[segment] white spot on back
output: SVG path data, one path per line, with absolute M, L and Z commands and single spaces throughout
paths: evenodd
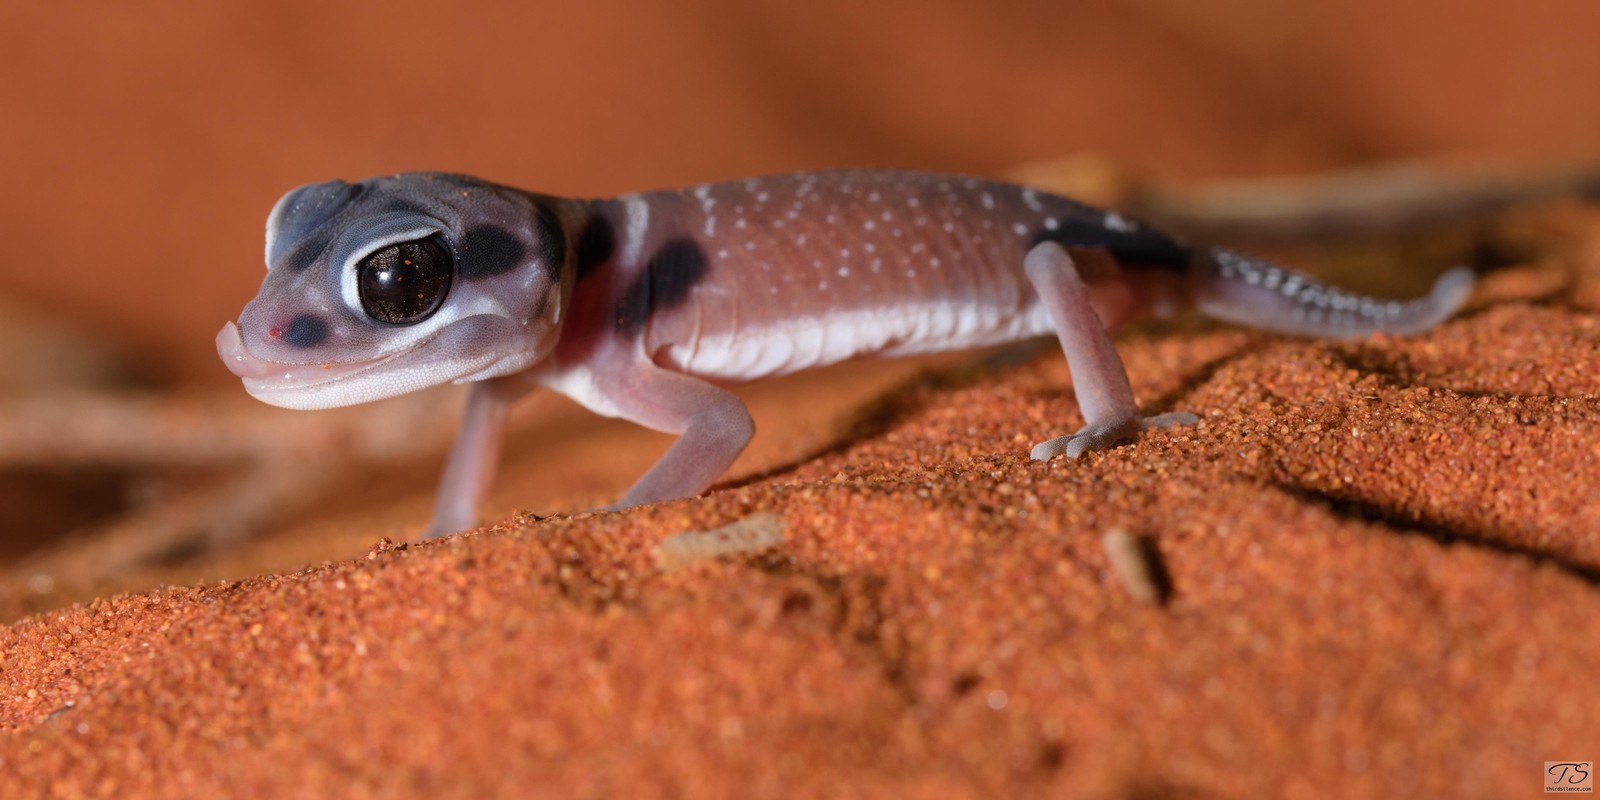
M 1030 187 L 1024 187 L 1022 190 L 1022 199 L 1029 209 L 1035 212 L 1042 212 L 1043 208 L 1034 189 Z
M 1124 233 L 1132 232 L 1137 230 L 1137 225 L 1132 221 L 1113 211 L 1114 212 L 1107 212 L 1104 217 L 1104 223 L 1105 227 L 1111 230 Z

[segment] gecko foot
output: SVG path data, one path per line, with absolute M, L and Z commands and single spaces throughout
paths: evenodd
M 1114 422 L 1086 426 L 1074 434 L 1055 438 L 1038 444 L 1031 450 L 1030 457 L 1034 460 L 1045 461 L 1062 454 L 1074 459 L 1086 452 L 1107 449 L 1135 438 L 1143 431 L 1196 423 L 1200 420 L 1196 415 L 1184 412 L 1171 412 L 1147 417 L 1135 417 Z

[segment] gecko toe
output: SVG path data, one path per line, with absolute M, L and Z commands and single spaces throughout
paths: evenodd
M 1199 422 L 1199 416 L 1186 412 L 1170 412 L 1143 418 L 1143 426 L 1145 430 L 1161 429 L 1178 426 L 1195 424 Z
M 1065 455 L 1069 458 L 1075 459 L 1087 452 L 1107 449 L 1134 440 L 1143 431 L 1197 423 L 1199 419 L 1196 415 L 1185 412 L 1172 412 L 1148 417 L 1136 417 L 1115 422 L 1087 426 L 1072 435 L 1054 438 L 1037 444 L 1029 453 L 1032 460 L 1047 461 L 1058 455 Z

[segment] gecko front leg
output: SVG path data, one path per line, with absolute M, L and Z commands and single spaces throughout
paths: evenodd
M 1074 459 L 1086 451 L 1105 449 L 1131 439 L 1146 430 L 1198 422 L 1196 415 L 1180 412 L 1140 417 L 1124 366 L 1103 323 L 1091 304 L 1090 291 L 1066 250 L 1055 242 L 1042 242 L 1026 255 L 1025 269 L 1051 319 L 1067 359 L 1074 390 L 1087 424 L 1075 434 L 1050 439 L 1035 446 L 1030 453 L 1033 460 L 1048 460 L 1062 453 Z
M 629 363 L 617 369 L 595 369 L 595 386 L 614 415 L 661 432 L 680 435 L 678 440 L 609 510 L 698 495 L 729 468 L 754 435 L 754 423 L 744 403 L 729 392 L 703 380 L 652 364 L 642 353 L 628 357 Z
M 681 437 L 634 485 L 621 500 L 603 510 L 613 510 L 700 494 L 731 465 L 753 436 L 755 427 L 745 406 L 736 396 L 705 381 L 657 366 L 631 348 L 620 348 L 585 371 L 592 388 L 584 394 L 604 412 L 661 432 L 677 434 Z M 434 538 L 474 526 L 482 499 L 493 480 L 504 423 L 510 406 L 541 381 L 543 375 L 530 371 L 473 383 L 459 431 L 441 480 L 432 524 L 423 538 Z M 623 366 L 607 366 L 605 359 L 620 361 Z
M 508 410 L 515 401 L 526 394 L 535 384 L 525 372 L 472 383 L 463 418 L 439 485 L 433 518 L 429 528 L 422 538 L 434 538 L 474 527 L 483 497 L 492 482 L 499 455 L 501 435 Z

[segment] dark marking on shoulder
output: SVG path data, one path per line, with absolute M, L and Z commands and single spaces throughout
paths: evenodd
M 1030 239 L 1029 248 L 1046 241 L 1052 241 L 1067 247 L 1090 247 L 1103 248 L 1110 252 L 1120 265 L 1131 266 L 1158 267 L 1182 272 L 1187 269 L 1192 257 L 1191 249 L 1179 242 L 1146 226 L 1127 231 L 1113 230 L 1098 222 L 1067 218 L 1057 228 L 1040 230 Z
M 616 244 L 614 228 L 608 218 L 601 212 L 595 210 L 585 222 L 577 238 L 576 247 L 576 277 L 580 282 L 600 266 L 611 260 L 614 254 Z
M 302 314 L 294 318 L 283 332 L 282 339 L 286 344 L 296 347 L 305 348 L 317 346 L 326 340 L 328 333 L 328 325 L 322 318 L 309 314 Z
M 506 273 L 516 268 L 522 261 L 525 251 L 523 246 L 513 234 L 497 226 L 485 225 L 468 229 L 462 237 L 459 268 L 461 280 L 471 281 Z
M 683 238 L 669 241 L 647 262 L 646 269 L 649 279 L 651 303 L 653 308 L 669 308 L 682 304 L 688 297 L 690 291 L 708 272 L 709 262 L 700 246 L 691 239 Z
M 623 334 L 631 336 L 639 334 L 644 328 L 651 314 L 681 305 L 688 299 L 692 290 L 706 275 L 709 269 L 709 262 L 698 244 L 688 239 L 674 239 L 664 244 L 648 261 L 639 275 L 622 293 L 615 315 L 616 329 Z

